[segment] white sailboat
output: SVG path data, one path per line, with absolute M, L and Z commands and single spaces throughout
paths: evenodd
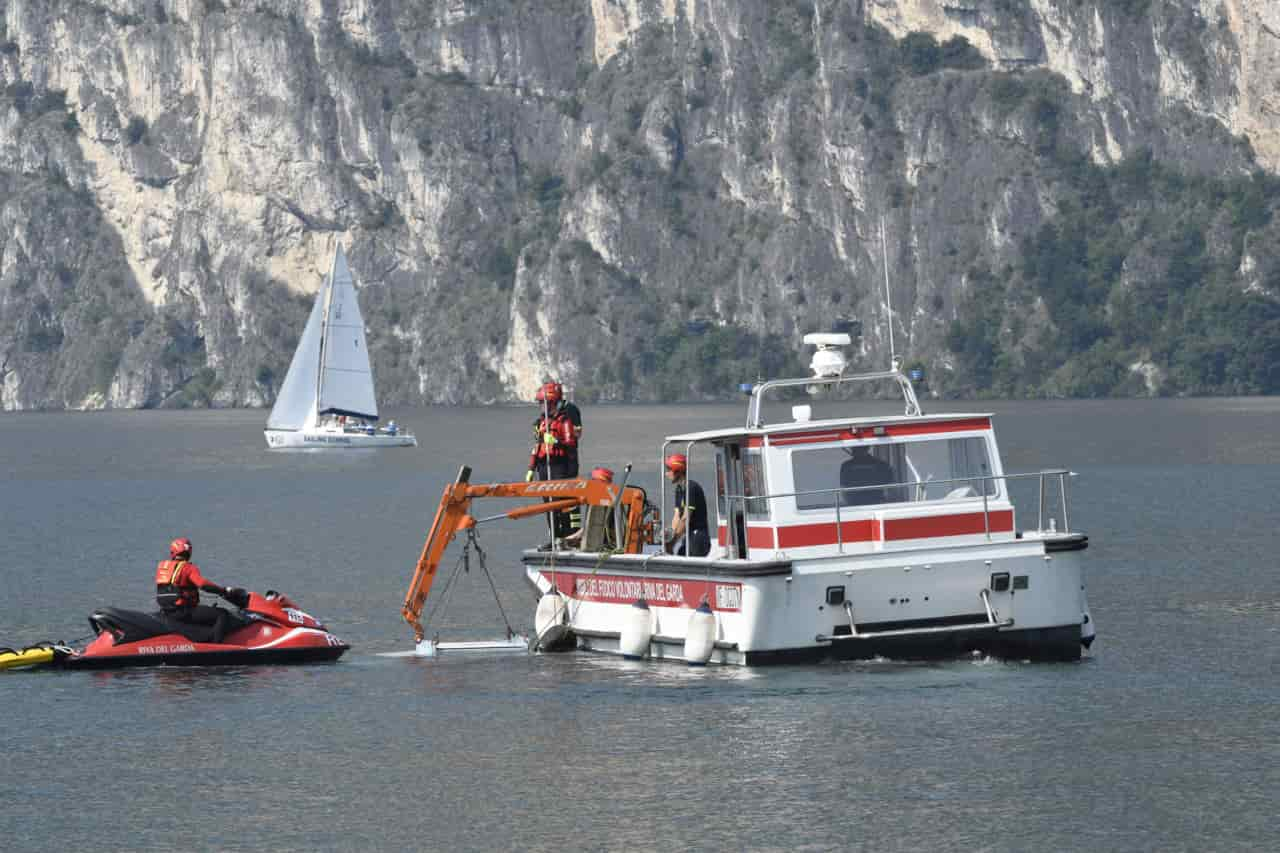
M 352 276 L 342 246 L 337 246 L 329 275 L 319 292 L 264 431 L 269 449 L 325 448 L 364 448 L 417 445 L 415 436 L 399 430 L 393 421 L 383 428 L 376 427 L 378 412 L 362 317 Z

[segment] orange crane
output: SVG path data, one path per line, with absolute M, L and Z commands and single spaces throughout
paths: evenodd
M 565 511 L 577 506 L 613 507 L 616 513 L 624 508 L 625 525 L 621 550 L 626 553 L 640 553 L 644 544 L 653 541 L 653 521 L 646 516 L 645 492 L 639 488 L 582 478 L 576 479 L 486 484 L 469 484 L 471 468 L 462 466 L 455 482 L 445 487 L 433 522 L 414 572 L 401 612 L 404 619 L 414 630 L 415 642 L 423 642 L 425 632 L 420 622 L 422 607 L 430 592 L 440 562 L 447 548 L 457 534 L 474 528 L 481 521 L 490 521 L 502 518 L 517 519 L 546 513 Z M 546 500 L 512 509 L 494 516 L 478 520 L 469 513 L 472 499 L 533 497 Z

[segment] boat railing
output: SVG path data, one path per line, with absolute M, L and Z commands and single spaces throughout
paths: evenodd
M 1039 505 L 1036 532 L 1040 534 L 1070 534 L 1067 483 L 1068 479 L 1077 475 L 1068 469 L 1047 469 L 1043 471 L 996 475 L 985 475 L 830 488 L 758 495 L 736 495 L 724 496 L 730 506 L 741 505 L 744 522 L 751 517 L 748 503 L 828 494 L 835 495 L 836 524 L 838 549 L 842 554 L 844 550 L 841 510 L 857 506 L 861 509 L 891 506 L 895 504 L 923 502 L 926 498 L 918 497 L 912 501 L 873 505 L 852 504 L 845 508 L 845 494 L 853 492 L 883 491 L 894 489 L 916 489 L 916 494 L 922 496 L 929 487 L 953 484 L 971 485 L 976 482 L 983 483 L 982 493 L 984 532 L 987 539 L 991 539 L 990 500 L 993 496 L 985 485 L 991 481 L 1038 480 Z M 1047 489 L 1057 479 L 1058 506 L 1046 519 Z M 1057 523 L 1060 516 L 1061 528 Z
M 910 379 L 898 369 L 830 377 L 815 377 L 769 380 L 751 387 L 746 426 L 749 430 L 763 427 L 763 403 L 766 392 L 778 389 L 792 387 L 820 388 L 824 386 L 835 386 L 846 383 L 884 380 L 889 379 L 897 382 L 905 403 L 905 415 L 910 416 L 920 416 L 922 412 Z

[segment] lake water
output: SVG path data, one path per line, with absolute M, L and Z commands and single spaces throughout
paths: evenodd
M 1088 588 L 1099 639 L 1080 664 L 1022 664 L 973 659 L 928 664 L 883 662 L 740 670 L 619 661 L 577 653 L 407 660 L 376 655 L 412 646 L 397 610 L 443 486 L 467 462 L 476 481 L 519 479 L 526 466 L 531 409 L 430 409 L 389 413 L 420 436 L 418 449 L 323 453 L 268 453 L 261 433 L 264 411 L 0 414 L 0 646 L 85 636 L 87 614 L 101 604 L 150 609 L 154 566 L 176 534 L 193 538 L 197 564 L 218 583 L 284 590 L 354 647 L 337 665 L 106 673 L 0 672 L 0 710 L 7 735 L 0 750 L 0 848 L 7 850 L 685 850 L 1275 850 L 1280 808 L 1280 399 L 987 403 L 926 408 L 993 412 L 1007 471 L 1072 468 L 1072 525 L 1090 534 Z M 742 422 L 741 406 L 587 407 L 584 465 L 637 463 L 633 482 L 655 487 L 660 435 Z M 520 547 L 543 541 L 545 522 L 524 520 L 481 530 L 501 599 L 517 628 L 531 625 L 535 600 L 514 557 Z M 447 639 L 498 637 L 503 623 L 482 574 L 472 568 L 435 626 Z M 1023 502 L 1019 522 L 1034 524 L 1035 504 Z

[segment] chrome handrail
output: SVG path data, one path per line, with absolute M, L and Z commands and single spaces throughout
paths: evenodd
M 745 428 L 754 429 L 764 426 L 762 419 L 762 405 L 765 392 L 774 389 L 787 387 L 836 385 L 847 382 L 868 381 L 891 379 L 897 382 L 905 400 L 905 416 L 919 416 L 923 414 L 910 379 L 899 370 L 893 369 L 847 376 L 800 378 L 769 380 L 752 388 Z
M 667 478 L 666 473 L 666 463 L 667 449 L 673 443 L 668 440 L 663 442 L 661 449 L 658 467 L 660 484 L 659 522 L 660 526 L 659 535 L 665 535 L 667 529 L 666 522 L 666 503 L 665 499 Z M 697 441 L 689 441 L 686 445 L 685 453 L 687 465 L 686 469 L 685 512 L 687 516 L 688 502 L 688 473 L 692 468 L 692 449 Z M 667 543 L 663 542 L 664 550 Z
M 988 629 L 1000 629 L 1014 626 L 1014 619 L 1010 617 L 1001 620 L 989 601 L 989 590 L 984 589 L 979 592 L 979 597 L 983 600 L 987 618 L 986 622 L 919 628 L 895 629 L 876 632 L 858 632 L 852 601 L 847 599 L 843 606 L 848 616 L 850 633 L 846 635 L 828 634 L 816 634 L 815 642 L 833 642 L 859 640 L 872 640 L 890 637 L 916 636 L 928 634 L 952 633 Z

